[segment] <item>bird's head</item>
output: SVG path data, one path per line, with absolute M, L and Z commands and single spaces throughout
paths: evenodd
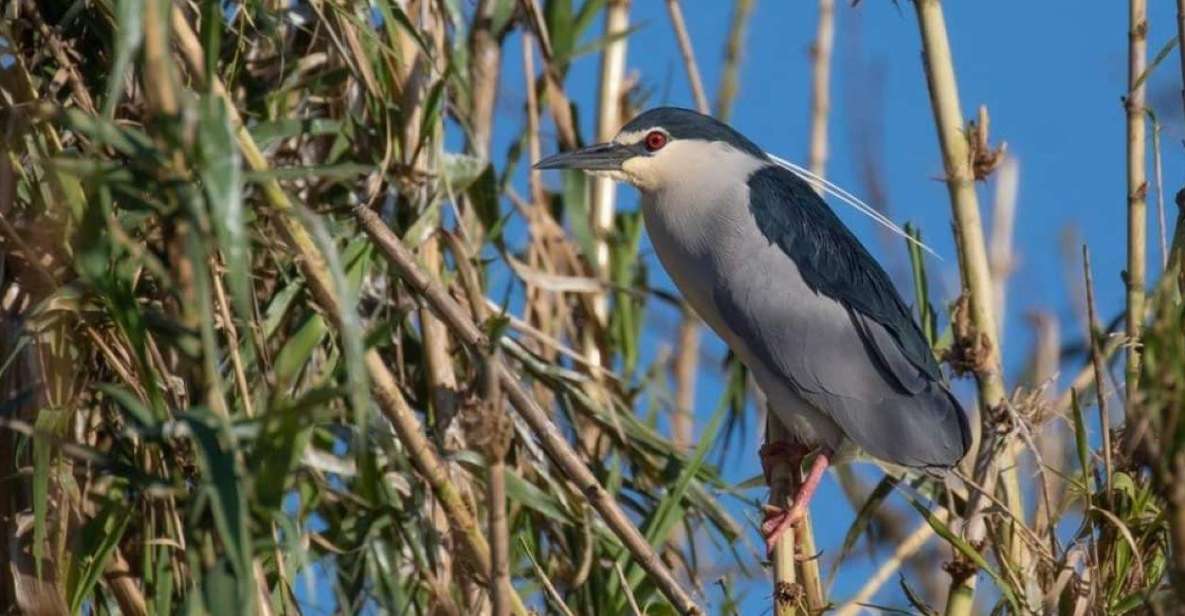
M 673 184 L 685 182 L 699 174 L 716 172 L 733 162 L 768 161 L 766 154 L 752 142 L 724 123 L 691 110 L 671 107 L 660 107 L 643 112 L 625 125 L 612 141 L 554 155 L 543 159 L 534 166 L 539 169 L 576 169 L 630 183 L 644 192 L 660 191 Z

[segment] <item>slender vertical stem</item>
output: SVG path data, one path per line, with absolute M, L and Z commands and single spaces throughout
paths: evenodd
M 1085 243 L 1082 248 L 1088 315 L 1088 332 L 1092 366 L 1095 377 L 1095 386 L 1099 418 L 1099 429 L 1102 436 L 1102 447 L 1104 462 L 1106 491 L 1105 496 L 1109 501 L 1112 482 L 1113 465 L 1110 427 L 1111 421 L 1108 409 L 1105 382 L 1106 370 L 1099 338 L 1099 333 L 1095 304 L 1093 278 L 1089 251 Z
M 998 334 L 994 312 L 991 275 L 971 164 L 969 143 L 965 132 L 952 56 L 940 0 L 914 0 L 923 46 L 924 68 L 943 157 L 946 180 L 951 201 L 963 285 L 969 300 L 970 314 L 979 355 L 975 369 L 979 398 L 981 420 L 989 422 L 1006 398 L 1000 365 Z M 970 614 L 973 607 L 977 575 L 953 576 L 946 609 L 948 615 Z M 986 532 L 981 513 L 984 499 L 974 498 L 965 519 L 964 532 L 973 543 L 982 540 Z M 995 482 L 996 466 L 987 460 L 976 460 L 975 480 L 989 489 Z M 1010 466 L 1007 460 L 1000 460 L 1004 466 Z
M 1127 413 L 1131 412 L 1138 390 L 1139 360 L 1139 344 L 1144 312 L 1145 295 L 1147 223 L 1146 208 L 1146 190 L 1145 82 L 1135 83 L 1145 72 L 1147 61 L 1147 33 L 1146 0 L 1129 0 L 1129 91 L 1125 99 L 1127 119 L 1127 198 L 1128 234 L 1126 283 L 1127 287 L 1127 304 L 1126 325 L 1128 341 L 1126 368 L 1126 391 Z
M 1152 134 L 1153 141 L 1152 146 L 1154 161 L 1154 168 L 1156 188 L 1158 230 L 1162 272 L 1167 269 L 1169 255 L 1168 250 L 1167 227 L 1165 211 L 1163 175 L 1160 138 L 1161 126 L 1154 116 L 1153 121 Z
M 816 38 L 811 48 L 812 70 L 812 86 L 810 106 L 810 135 L 809 168 L 820 177 L 824 176 L 829 147 L 828 140 L 828 120 L 830 105 L 831 60 L 834 36 L 834 0 L 819 0 L 818 8 L 819 12 Z
M 672 436 L 676 446 L 685 449 L 690 446 L 694 429 L 695 383 L 699 358 L 700 338 L 699 319 L 685 302 L 682 307 L 680 324 L 678 329 L 676 355 L 674 360 L 675 392 L 675 411 L 672 421 Z M 705 114 L 709 113 L 709 107 L 691 41 L 678 0 L 667 0 L 667 9 L 688 77 L 697 110 Z
M 788 529 L 774 547 L 772 558 L 774 580 L 773 597 L 773 612 L 775 616 L 791 616 L 798 613 L 802 587 L 798 584 L 796 560 L 796 540 L 800 527 Z M 791 507 L 794 489 L 794 481 L 798 470 L 783 460 L 775 459 L 770 467 L 769 486 L 769 506 L 782 509 Z M 766 443 L 790 442 L 793 436 L 784 427 L 782 423 L 773 412 L 767 410 Z
M 471 94 L 469 114 L 470 128 L 472 132 L 470 147 L 474 154 L 482 158 L 488 157 L 492 128 L 494 107 L 497 95 L 502 55 L 502 49 L 499 39 L 499 33 L 492 31 L 494 12 L 498 3 L 494 0 L 480 0 L 475 11 L 474 22 L 469 39 L 470 59 L 469 66 Z
M 726 43 L 721 81 L 718 89 L 714 114 L 720 121 L 727 121 L 731 114 L 732 108 L 738 89 L 740 67 L 742 52 L 742 46 L 748 21 L 753 9 L 754 0 L 735 0 Z
M 694 52 L 678 0 L 667 0 L 667 8 L 688 75 L 689 81 L 697 110 L 706 115 L 709 111 L 709 105 L 697 64 L 694 57 Z
M 1006 306 L 1006 293 L 1007 281 L 1013 271 L 1013 231 L 1018 188 L 1019 167 L 1015 158 L 1007 157 L 998 169 L 995 182 L 995 192 L 992 211 L 992 219 L 990 243 L 990 265 L 992 277 L 994 313 L 997 317 L 998 339 L 1004 339 Z
M 606 45 L 601 57 L 598 105 L 597 142 L 609 141 L 620 128 L 622 123 L 621 112 L 627 45 L 627 37 L 620 37 Z M 597 177 L 593 183 L 590 213 L 592 229 L 596 240 L 594 260 L 594 266 L 599 276 L 605 276 L 609 267 L 609 236 L 612 230 L 616 207 L 616 185 L 612 179 Z M 630 0 L 611 0 L 605 10 L 604 32 L 606 36 L 626 31 L 629 25 Z M 607 319 L 608 298 L 605 294 L 599 294 L 594 300 L 595 317 L 603 324 Z M 594 364 L 600 365 L 600 352 L 596 344 L 587 344 L 585 350 Z
M 1181 92 L 1183 107 L 1185 107 L 1185 43 L 1185 13 L 1185 0 L 1177 0 L 1177 18 L 1178 48 L 1180 60 L 1180 68 L 1182 75 L 1182 88 Z
M 696 393 L 696 377 L 698 369 L 700 344 L 700 335 L 699 320 L 689 307 L 684 304 L 678 329 L 674 365 L 675 389 L 675 410 L 671 424 L 672 440 L 677 448 L 683 451 L 690 449 L 694 438 L 694 417 Z
M 528 29 L 522 33 L 522 43 L 523 65 L 526 95 L 527 129 L 528 153 L 532 166 L 528 170 L 530 197 L 534 206 L 539 207 L 545 203 L 545 197 L 541 172 L 532 165 L 541 159 L 541 146 L 539 136 L 539 110 L 536 92 L 536 76 L 534 66 L 534 54 L 533 35 Z

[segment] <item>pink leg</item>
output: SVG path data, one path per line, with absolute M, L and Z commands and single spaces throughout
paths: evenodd
M 830 464 L 829 457 L 830 453 L 826 450 L 821 450 L 816 456 L 806 477 L 794 497 L 790 509 L 775 509 L 767 512 L 761 530 L 767 544 L 767 553 L 772 553 L 775 546 L 785 532 L 800 521 L 808 510 L 810 502 L 822 478 L 823 474 Z

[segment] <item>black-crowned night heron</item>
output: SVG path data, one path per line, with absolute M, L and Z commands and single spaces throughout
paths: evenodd
M 783 532 L 801 518 L 827 466 L 863 454 L 899 467 L 952 467 L 969 448 L 970 434 L 965 414 L 944 383 L 943 375 L 917 324 L 883 269 L 803 178 L 730 127 L 710 117 L 682 108 L 655 108 L 631 120 L 611 142 L 548 157 L 535 166 L 541 169 L 579 169 L 630 183 L 641 191 L 644 221 L 660 261 L 696 312 L 746 364 L 767 398 L 769 408 L 796 442 L 767 444 L 762 449 L 763 466 L 778 455 L 798 466 L 811 451 L 816 454 L 790 509 L 769 515 L 761 528 L 771 549 Z

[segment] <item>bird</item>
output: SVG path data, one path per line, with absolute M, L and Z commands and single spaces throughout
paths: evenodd
M 782 458 L 798 468 L 809 458 L 810 468 L 787 507 L 768 510 L 761 529 L 768 551 L 808 511 L 810 500 L 829 466 L 868 457 L 891 466 L 936 471 L 954 466 L 969 449 L 971 436 L 966 413 L 950 390 L 927 340 L 886 272 L 806 180 L 730 126 L 707 115 L 677 107 L 659 107 L 645 111 L 626 123 L 611 141 L 552 155 L 536 162 L 536 169 L 573 169 L 631 184 L 640 191 L 642 217 L 658 259 L 690 306 L 746 366 L 765 395 L 770 413 L 782 423 L 792 440 L 764 444 L 759 453 L 768 479 L 770 463 Z

